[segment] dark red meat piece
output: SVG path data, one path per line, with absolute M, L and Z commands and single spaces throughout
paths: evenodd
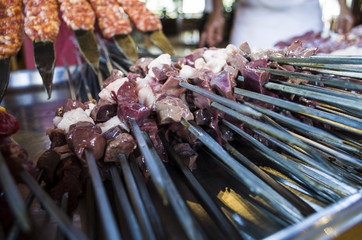
M 142 126 L 143 121 L 149 116 L 150 112 L 149 108 L 137 103 L 126 103 L 126 102 L 119 104 L 118 107 L 117 115 L 121 121 L 123 121 L 127 126 L 130 118 L 134 118 L 140 126 L 141 124 Z
M 117 106 L 118 105 L 103 101 L 102 103 L 100 100 L 100 103 L 94 107 L 90 115 L 91 118 L 96 122 L 103 122 L 107 121 L 111 118 L 117 115 Z
M 0 136 L 9 136 L 17 132 L 19 128 L 19 124 L 18 119 L 14 116 L 5 112 L 1 111 L 0 112 Z
M 266 59 L 261 59 L 263 60 L 259 60 L 253 61 L 244 66 L 242 75 L 244 76 L 244 88 L 248 90 L 264 94 L 266 91 L 264 87 L 263 86 L 269 79 L 270 78 L 270 74 L 264 71 L 257 69 L 257 67 L 259 67 L 266 68 L 268 60 Z
M 131 135 L 127 133 L 122 133 L 107 142 L 106 152 L 105 153 L 104 162 L 118 162 L 119 156 L 119 154 L 124 154 L 127 156 L 131 153 L 136 149 L 136 143 L 132 136 L 133 135 Z
M 134 85 L 130 82 L 124 82 L 117 92 L 117 103 L 120 104 L 125 103 L 123 102 L 132 103 L 136 103 L 138 102 L 138 98 L 136 94 Z
M 233 94 L 231 78 L 229 74 L 229 73 L 224 70 L 221 72 L 213 78 L 212 79 L 210 82 L 210 86 L 215 89 L 216 89 L 219 94 L 229 99 L 234 100 L 235 100 L 235 98 Z

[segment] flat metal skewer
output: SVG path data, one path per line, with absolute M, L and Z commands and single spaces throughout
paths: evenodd
M 135 119 L 130 119 L 130 125 L 139 147 L 145 159 L 146 164 L 150 171 L 152 179 L 159 193 L 163 199 L 165 205 L 169 202 L 173 207 L 181 225 L 184 230 L 186 234 L 189 238 L 194 240 L 199 239 L 205 239 L 205 236 L 196 220 L 192 216 L 190 211 L 187 207 L 185 203 L 182 199 L 170 177 L 167 172 L 160 158 L 152 153 L 149 145 L 144 138 L 142 133 Z
M 91 178 L 95 196 L 97 200 L 97 204 L 101 218 L 102 218 L 103 225 L 105 232 L 106 237 L 108 240 L 117 239 L 121 240 L 122 239 L 120 234 L 113 214 L 111 208 L 110 203 L 106 194 L 97 165 L 92 152 L 87 149 L 85 152 L 88 165 Z
M 345 56 L 331 55 L 327 57 L 328 56 L 317 55 L 319 56 L 312 56 L 308 58 L 304 58 L 284 57 L 270 57 L 270 60 L 275 61 L 279 63 L 307 63 L 328 64 L 362 64 L 362 57 L 360 56 Z
M 362 100 L 352 100 L 340 97 L 328 95 L 329 94 L 320 93 L 302 89 L 296 88 L 292 86 L 287 86 L 280 84 L 269 82 L 264 85 L 267 89 L 269 89 L 276 90 L 286 92 L 288 93 L 306 97 L 308 98 L 315 99 L 321 101 L 326 102 L 330 104 L 335 105 L 346 107 L 357 110 L 358 111 L 362 111 Z
M 121 165 L 121 169 L 123 174 L 126 185 L 131 201 L 131 203 L 133 206 L 141 228 L 141 230 L 146 239 L 156 239 L 156 237 L 151 224 L 144 205 L 142 201 L 141 197 L 134 179 L 129 165 L 126 156 L 123 154 L 119 154 L 119 160 Z
M 234 88 L 235 95 L 236 94 L 266 102 L 285 109 L 302 114 L 317 120 L 334 126 L 341 129 L 360 135 L 362 135 L 362 125 L 361 121 L 357 121 L 353 119 L 346 117 L 341 116 L 337 116 L 333 114 L 318 110 L 314 109 L 298 104 L 284 100 L 273 97 L 268 96 L 250 91 L 237 88 Z
M 294 78 L 303 79 L 310 81 L 322 83 L 333 86 L 344 88 L 359 90 L 362 90 L 362 82 L 358 80 L 348 79 L 341 79 L 323 76 L 307 74 L 305 73 L 300 73 L 276 69 L 262 68 L 257 68 L 260 70 L 268 72 L 275 75 Z
M 200 183 L 199 183 L 190 170 L 181 159 L 162 135 L 163 134 L 159 134 L 159 136 L 169 155 L 170 154 L 185 177 L 189 185 L 192 189 L 194 194 L 202 201 L 206 211 L 210 214 L 223 232 L 227 237 L 229 239 L 239 239 L 240 237 L 239 233 L 236 230 L 231 224 L 226 217 L 220 210 L 214 202 L 209 196 L 205 190 Z
M 59 209 L 59 208 L 55 203 L 48 195 L 38 184 L 34 178 L 26 171 L 21 171 L 20 176 L 24 182 L 30 189 L 34 194 L 42 205 L 47 211 L 54 219 L 67 237 L 72 240 L 87 240 L 86 236 L 79 230 L 73 224 L 65 213 Z
M 284 215 L 286 215 L 285 217 L 293 222 L 301 221 L 303 217 L 299 210 L 286 200 L 278 193 L 268 185 L 230 156 L 216 141 L 197 125 L 190 123 L 182 118 L 181 123 L 183 125 L 205 145 L 226 165 L 238 176 L 238 180 L 247 186 L 251 192 L 259 195 L 272 206 Z
M 308 137 L 317 140 L 322 141 L 326 143 L 355 153 L 360 154 L 362 150 L 347 144 L 345 144 L 344 140 L 328 132 L 316 127 L 309 125 L 297 120 L 288 117 L 270 110 L 256 105 L 248 102 L 244 102 L 244 104 L 249 106 L 255 109 L 260 112 L 269 116 L 284 124 L 303 135 L 308 135 Z
M 179 85 L 180 86 L 197 93 L 202 95 L 216 102 L 221 104 L 226 105 L 235 110 L 242 113 L 248 114 L 255 117 L 260 117 L 263 115 L 262 114 L 258 112 L 247 106 L 243 105 L 239 103 L 218 95 L 211 92 L 209 92 L 199 87 L 190 84 L 186 82 L 180 82 Z
M 126 224 L 130 231 L 129 232 L 133 239 L 139 240 L 147 237 L 142 235 L 141 228 L 137 220 L 131 204 L 128 198 L 128 196 L 124 186 L 124 184 L 119 175 L 117 167 L 113 164 L 110 164 L 110 172 L 112 179 L 112 183 L 115 194 L 118 201 L 119 202 L 118 207 L 119 207 L 121 212 L 125 215 Z
M 6 58 L 0 59 L 0 72 L 2 73 L 0 77 L 0 102 L 1 102 L 4 96 L 8 86 L 10 75 L 10 57 L 8 57 Z
M 19 222 L 16 222 L 11 229 L 8 235 L 7 240 L 13 240 L 17 239 L 18 235 L 20 232 L 20 226 Z M 34 195 L 31 191 L 30 192 L 25 200 L 25 205 L 27 209 L 29 208 L 33 201 L 35 196 Z M 44 171 L 44 169 L 41 169 L 38 176 L 37 181 L 39 183 L 41 182 L 43 177 Z
M 294 164 L 288 162 L 286 158 L 283 157 L 279 154 L 273 151 L 261 143 L 257 140 L 229 122 L 223 119 L 222 121 L 225 125 L 244 138 L 253 145 L 259 149 L 261 154 L 274 163 L 278 165 L 281 169 L 285 169 L 291 174 L 297 177 L 298 181 L 305 185 L 310 189 L 314 191 L 318 190 L 317 194 L 322 196 L 324 198 L 321 200 L 327 200 L 333 203 L 337 199 L 341 198 L 334 192 L 330 190 L 325 188 L 322 184 L 311 179 L 305 176 L 299 169 L 298 165 Z
M 131 170 L 140 193 L 142 199 L 150 219 L 152 225 L 155 232 L 157 236 L 157 239 L 164 239 L 166 238 L 166 234 L 161 222 L 160 218 L 153 204 L 142 175 L 141 174 L 140 170 L 136 162 L 136 160 L 133 154 L 130 154 L 130 162 L 129 162 Z
M 0 151 L 0 184 L 5 194 L 6 199 L 13 213 L 16 220 L 19 224 L 21 228 L 24 232 L 29 232 L 31 228 L 31 224 L 30 219 L 28 215 L 27 210 L 14 179 L 13 178 L 8 167 L 7 166 L 4 157 Z

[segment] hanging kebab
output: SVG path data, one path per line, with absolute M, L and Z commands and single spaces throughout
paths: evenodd
M 54 42 L 59 32 L 60 24 L 60 20 L 58 17 L 58 5 L 56 0 L 23 0 L 25 17 L 24 22 L 24 30 L 29 39 L 33 41 L 34 57 L 37 68 L 41 76 L 49 98 L 51 95 L 53 74 L 55 63 L 55 57 Z
M 10 74 L 10 57 L 16 55 L 19 51 L 22 45 L 23 41 L 23 33 L 22 31 L 23 23 L 22 4 L 20 0 L 1 0 L 0 3 L 0 66 L 0 70 L 1 74 L 0 79 L 0 102 L 4 95 L 8 85 Z
M 137 30 L 150 36 L 151 41 L 162 50 L 170 55 L 174 55 L 174 50 L 166 37 L 162 31 L 162 26 L 161 22 L 156 15 L 149 10 L 144 3 L 137 0 L 117 0 L 121 6 L 128 15 L 132 22 L 135 26 Z
M 91 6 L 87 0 L 58 0 L 60 6 L 60 10 L 62 14 L 62 18 L 68 27 L 70 29 L 74 32 L 81 51 L 86 60 L 92 67 L 95 72 L 99 75 L 99 62 L 100 54 L 94 33 L 95 14 Z M 98 81 L 102 82 L 101 77 Z
M 133 40 L 129 34 L 131 33 L 132 29 L 131 24 L 129 20 L 125 15 L 116 0 L 89 0 L 96 14 L 98 21 L 98 23 L 104 37 L 108 39 L 113 38 L 117 45 L 120 49 L 130 60 L 135 62 L 138 58 L 136 46 Z

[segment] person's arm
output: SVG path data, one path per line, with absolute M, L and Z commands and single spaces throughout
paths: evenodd
M 352 13 L 350 9 L 347 7 L 346 2 L 345 0 L 338 0 L 338 1 L 340 8 L 340 13 L 336 21 L 335 25 L 333 29 L 334 30 L 339 33 L 345 33 L 349 32 L 352 28 L 354 24 L 354 18 Z
M 225 21 L 223 14 L 223 4 L 222 0 L 213 0 L 213 10 L 208 17 L 205 27 L 200 37 L 199 47 L 204 47 L 206 43 L 207 43 L 209 47 L 214 46 L 222 41 L 223 37 L 223 33 Z

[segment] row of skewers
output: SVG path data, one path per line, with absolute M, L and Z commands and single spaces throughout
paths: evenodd
M 162 60 L 164 56 L 154 62 L 143 59 L 130 69 L 135 71 L 140 70 L 135 81 L 145 89 L 152 86 L 142 81 L 156 79 L 162 79 L 164 89 L 186 91 L 194 97 L 209 103 L 211 108 L 227 114 L 223 115 L 219 114 L 222 124 L 240 136 L 229 142 L 209 134 L 209 127 L 183 118 L 177 120 L 185 129 L 189 136 L 194 135 L 205 146 L 202 150 L 214 162 L 247 190 L 243 196 L 251 194 L 261 197 L 262 202 L 251 198 L 245 200 L 258 208 L 257 215 L 265 221 L 269 218 L 280 228 L 299 223 L 307 216 L 329 217 L 332 213 L 337 222 L 346 216 L 334 209 L 317 215 L 321 208 L 340 201 L 349 204 L 349 211 L 357 220 L 361 209 L 360 173 L 361 167 L 361 148 L 360 137 L 362 129 L 359 110 L 361 84 L 358 79 L 347 77 L 348 72 L 358 72 L 354 66 L 361 64 L 361 57 L 300 57 L 284 58 L 285 52 L 268 53 L 269 64 L 262 65 L 268 61 L 262 60 L 256 67 L 251 53 L 244 48 L 237 49 L 229 47 L 233 52 L 225 58 L 226 62 L 218 61 L 225 52 L 214 49 L 206 54 L 205 49 L 196 51 L 191 55 L 179 60 L 181 80 L 161 73 L 173 72 L 174 65 Z M 118 206 L 124 211 L 131 238 L 136 239 L 148 238 L 152 239 L 165 238 L 165 232 L 153 207 L 152 200 L 147 199 L 148 191 L 144 191 L 144 183 L 139 177 L 138 163 L 132 152 L 128 159 L 122 154 L 115 158 L 113 163 L 107 163 L 114 192 L 117 196 Z M 162 162 L 163 156 L 159 152 L 150 132 L 142 131 L 142 125 L 136 115 L 131 115 L 126 122 L 142 154 L 151 179 L 161 199 L 171 205 L 188 239 L 212 238 L 200 225 L 183 201 L 178 189 Z M 220 203 L 215 204 L 216 198 L 206 192 L 207 186 L 202 186 L 190 170 L 191 165 L 186 166 L 170 137 L 165 139 L 161 133 L 160 138 L 170 157 L 181 170 L 194 194 L 199 198 L 202 205 L 215 222 L 220 225 L 225 238 L 232 239 L 265 237 L 260 229 L 271 234 L 265 226 L 258 226 L 241 214 L 229 209 L 221 211 Z M 120 237 L 127 233 L 121 233 L 114 220 L 120 216 L 110 210 L 111 195 L 106 193 L 97 166 L 102 165 L 95 148 L 89 145 L 91 151 L 85 149 L 83 163 L 87 164 L 90 174 L 87 182 L 93 189 L 106 236 L 110 239 L 115 236 Z M 77 72 L 79 79 L 77 88 L 85 92 L 73 92 L 73 96 L 85 96 L 83 101 L 90 100 L 87 93 L 96 92 L 91 98 L 102 99 L 102 95 L 91 89 L 99 81 L 89 67 L 88 71 Z M 218 79 L 212 90 L 207 88 L 209 82 L 185 81 L 181 79 L 190 79 L 190 71 L 198 65 L 227 77 Z M 128 78 L 123 84 L 134 79 L 135 75 L 124 70 L 127 66 L 123 66 L 112 53 L 106 55 L 115 57 L 104 59 L 102 70 L 110 66 L 124 71 Z M 308 70 L 318 74 L 320 65 L 331 68 L 344 78 L 299 72 Z M 231 87 L 229 72 L 225 75 L 219 73 L 231 69 L 226 66 L 241 70 L 242 76 L 234 75 L 237 86 Z M 141 104 L 152 107 L 149 101 L 154 91 L 148 93 Z M 250 151 L 262 158 L 262 162 L 255 161 L 255 157 L 244 157 Z M 307 232 L 312 239 L 314 231 L 305 231 L 309 227 L 314 230 L 314 226 L 307 223 L 302 230 Z M 282 177 L 262 166 L 268 166 L 289 177 Z M 288 55 L 293 55 L 298 49 L 307 54 L 303 49 L 290 47 Z M 119 174 L 120 170 L 128 190 L 123 189 Z M 76 238 L 70 230 L 63 229 L 70 238 Z M 86 200 L 91 201 L 90 192 L 88 187 Z M 322 227 L 329 226 L 335 222 L 321 223 Z M 121 73 L 117 72 L 115 80 L 123 78 Z M 125 190 L 132 201 L 127 204 Z M 242 149 L 245 143 L 251 147 L 246 151 Z M 343 67 L 332 65 L 338 63 L 349 64 Z M 293 233 L 297 235 L 288 235 L 283 237 L 298 237 L 297 231 Z M 116 92 L 104 86 L 103 91 Z M 239 63 L 244 59 L 243 66 L 231 63 Z M 130 97 L 130 94 L 119 94 L 124 97 Z M 267 90 L 272 89 L 277 96 Z M 167 114 L 167 118 L 177 119 Z M 313 82 L 324 84 L 316 86 Z M 275 144 L 267 144 L 266 140 Z M 259 103 L 266 102 L 267 106 Z M 95 219 L 90 216 L 87 220 Z M 289 66 L 296 66 L 295 70 Z M 237 58 L 236 62 L 230 60 Z
M 35 62 L 43 81 L 49 97 L 51 96 L 51 90 L 55 60 L 54 43 L 59 33 L 60 22 L 58 10 L 59 8 L 62 20 L 66 23 L 67 27 L 73 31 L 77 40 L 80 50 L 84 55 L 86 60 L 92 67 L 97 74 L 99 74 L 99 59 L 100 55 L 94 33 L 96 20 L 104 38 L 113 40 L 126 57 L 133 62 L 138 59 L 137 48 L 135 43 L 130 35 L 133 29 L 131 23 L 134 25 L 137 30 L 149 36 L 152 41 L 163 50 L 171 54 L 174 54 L 172 47 L 162 32 L 162 27 L 161 22 L 156 15 L 147 9 L 145 3 L 135 0 L 109 0 L 105 1 L 93 0 L 89 1 L 85 0 L 74 1 L 68 0 L 52 0 L 48 1 L 44 0 L 10 0 L 1 2 L 0 9 L 2 17 L 1 22 L 0 55 L 0 66 L 3 73 L 0 88 L 1 92 L 0 99 L 2 99 L 8 84 L 9 76 L 9 65 L 10 57 L 16 55 L 22 46 L 23 40 L 23 31 L 33 42 Z

